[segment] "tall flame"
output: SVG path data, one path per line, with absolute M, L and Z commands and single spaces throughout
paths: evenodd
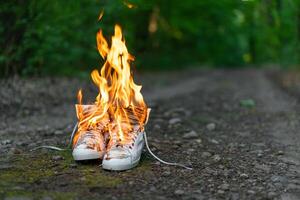
M 78 93 L 78 97 L 79 105 L 76 106 L 77 116 L 79 120 L 79 129 L 86 129 L 98 127 L 100 123 L 110 134 L 116 133 L 120 141 L 126 142 L 127 134 L 136 126 L 142 127 L 146 123 L 146 119 L 148 115 L 148 110 L 141 93 L 142 86 L 134 84 L 130 69 L 130 62 L 134 60 L 133 56 L 129 54 L 124 41 L 121 28 L 119 25 L 115 25 L 114 32 L 111 40 L 111 44 L 110 48 L 107 41 L 104 37 L 100 29 L 96 36 L 97 46 L 99 53 L 105 62 L 100 71 L 96 69 L 92 71 L 91 76 L 94 83 L 98 88 L 99 92 L 96 98 L 95 105 L 86 112 L 84 112 L 83 106 L 80 105 L 82 100 L 82 94 L 81 89 Z

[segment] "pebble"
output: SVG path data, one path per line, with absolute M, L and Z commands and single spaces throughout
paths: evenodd
M 174 194 L 179 195 L 183 195 L 184 193 L 184 191 L 180 189 L 177 190 L 176 191 L 175 189 Z
M 8 139 L 6 140 L 1 141 L 1 144 L 5 145 L 13 143 L 11 142 L 13 141 Z
M 17 141 L 17 146 L 26 146 L 28 144 L 26 142 L 22 141 L 18 142 Z
M 166 177 L 171 175 L 171 172 L 169 171 L 164 171 L 162 174 L 162 176 Z
M 255 164 L 254 168 L 255 167 L 257 169 L 263 170 L 264 171 L 268 173 L 269 173 L 271 169 L 270 166 L 269 166 L 265 164 Z
M 200 138 L 195 140 L 198 144 L 200 144 L 202 143 L 202 141 Z
M 57 155 L 56 156 L 52 156 L 52 160 L 57 161 L 65 159 L 61 156 Z
M 249 178 L 249 176 L 245 173 L 243 173 L 239 175 L 241 176 L 239 177 L 244 178 Z
M 262 153 L 258 153 L 257 156 L 258 157 L 260 158 L 264 156 L 263 155 Z
M 55 132 L 54 130 L 54 135 L 62 135 L 64 132 L 61 130 L 56 130 Z
M 216 162 L 220 161 L 221 159 L 220 155 L 217 154 L 213 156 L 213 160 Z
M 221 185 L 220 188 L 221 189 L 226 191 L 229 190 L 229 184 L 225 183 Z
M 161 129 L 161 126 L 159 124 L 155 124 L 154 127 L 155 130 L 157 130 Z
M 286 183 L 287 182 L 287 178 L 283 176 L 274 175 L 272 176 L 271 177 L 272 182 L 279 182 Z
M 226 193 L 222 190 L 218 190 L 217 193 L 219 194 L 223 194 Z
M 206 128 L 210 131 L 211 131 L 215 130 L 216 126 L 216 124 L 214 123 L 210 123 L 206 125 Z
M 153 192 L 157 190 L 156 187 L 152 186 L 148 189 Z
M 182 120 L 179 118 L 173 118 L 169 120 L 169 124 L 172 125 L 180 123 Z
M 277 155 L 284 155 L 284 152 L 283 151 L 279 151 L 278 150 Z
M 184 139 L 191 139 L 199 137 L 198 136 L 198 135 L 193 129 L 192 131 L 185 133 L 183 136 Z
M 256 194 L 256 192 L 252 190 L 248 190 L 247 193 L 252 195 Z
M 129 185 L 134 185 L 134 181 L 129 181 Z
M 213 139 L 210 141 L 214 144 L 219 144 L 219 142 L 217 140 Z
M 21 154 L 22 152 L 23 151 L 17 148 L 11 148 L 10 150 L 10 154 Z
M 206 158 L 208 158 L 212 156 L 213 155 L 209 152 L 202 152 L 201 157 Z

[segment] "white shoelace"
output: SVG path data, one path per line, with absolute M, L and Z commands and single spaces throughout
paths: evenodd
M 156 159 L 160 162 L 167 165 L 170 165 L 182 167 L 189 170 L 192 170 L 192 168 L 187 166 L 180 163 L 177 163 L 167 162 L 161 159 L 154 154 L 149 147 L 147 138 L 146 133 L 145 131 L 144 133 L 144 138 L 147 149 L 150 154 Z
M 148 151 L 155 159 L 164 164 L 169 165 L 182 167 L 189 170 L 192 170 L 192 168 L 187 166 L 180 163 L 170 162 L 165 161 L 161 159 L 152 152 L 148 144 L 148 141 L 147 136 L 145 131 L 144 133 L 144 138 L 146 146 L 146 147 Z M 46 146 L 40 146 L 30 150 L 31 151 L 38 150 L 36 149 L 45 148 L 60 151 L 67 150 L 58 147 L 52 146 L 48 146 L 44 145 Z M 73 139 L 73 138 L 77 130 L 78 126 L 78 122 L 77 122 L 74 127 L 71 135 L 69 145 L 68 144 L 69 148 L 72 143 Z

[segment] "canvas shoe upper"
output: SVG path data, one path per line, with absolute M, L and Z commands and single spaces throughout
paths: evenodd
M 102 166 L 105 169 L 110 170 L 114 170 L 118 171 L 131 169 L 137 165 L 138 165 L 142 152 L 144 145 L 144 141 L 143 136 L 144 132 L 140 130 L 136 130 L 129 133 L 126 139 L 126 142 L 121 143 L 121 142 L 117 140 L 116 134 L 112 134 L 108 147 L 108 149 L 103 159 Z
M 73 139 L 73 150 L 72 154 L 74 159 L 78 161 L 83 160 L 97 159 L 102 158 L 105 153 L 106 149 L 106 139 L 109 134 L 105 134 L 105 124 L 108 123 L 109 119 L 104 117 L 103 118 L 100 123 L 93 125 L 94 126 L 87 125 L 86 121 L 92 117 L 93 115 L 98 114 L 96 109 L 98 109 L 96 105 L 76 105 L 76 109 L 77 115 L 79 121 L 78 130 Z

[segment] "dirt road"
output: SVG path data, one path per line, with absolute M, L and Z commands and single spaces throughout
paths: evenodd
M 76 102 L 76 90 L 83 88 L 86 102 L 92 102 L 97 90 L 85 80 L 58 78 L 18 79 L 2 80 L 0 91 L 0 199 L 149 199 L 300 199 L 300 147 L 299 96 L 287 87 L 282 87 L 280 80 L 283 73 L 252 70 L 227 71 L 223 70 L 188 70 L 190 71 L 150 74 L 142 74 L 136 78 L 143 81 L 145 99 L 153 110 L 147 128 L 150 146 L 163 159 L 189 164 L 193 167 L 193 171 L 160 164 L 145 151 L 138 168 L 123 172 L 112 172 L 101 170 L 101 161 L 77 163 L 72 160 L 71 150 L 61 151 L 42 150 L 29 151 L 40 145 L 53 145 L 66 148 L 71 130 L 75 121 L 74 103 Z

